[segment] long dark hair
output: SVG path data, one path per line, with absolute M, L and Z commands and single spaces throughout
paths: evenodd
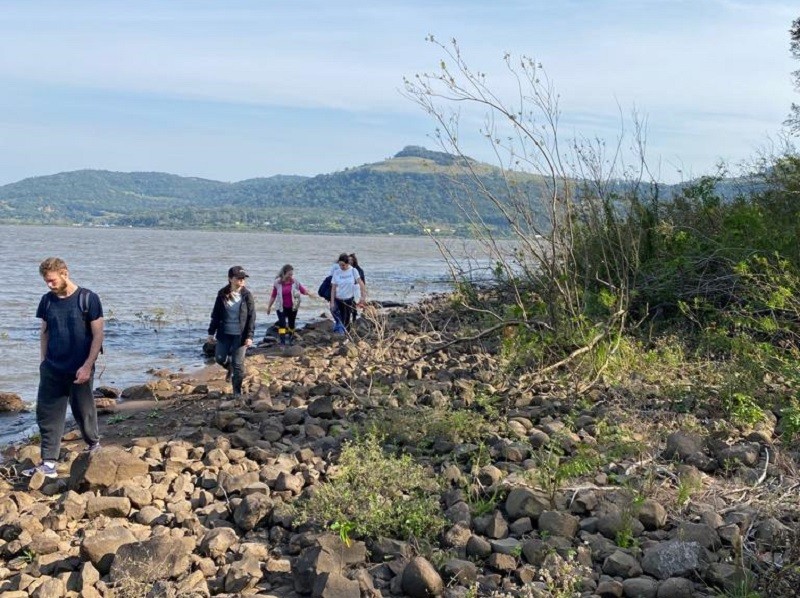
M 279 271 L 277 277 L 282 281 L 287 273 L 294 270 L 293 266 L 290 264 L 285 264 Z
M 355 267 L 357 269 L 359 269 L 359 265 L 358 260 L 355 253 L 350 253 L 349 256 L 351 265 Z

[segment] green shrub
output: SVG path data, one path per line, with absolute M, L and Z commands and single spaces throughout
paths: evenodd
M 438 439 L 454 443 L 479 443 L 489 435 L 498 426 L 489 419 L 496 414 L 496 410 L 491 402 L 481 396 L 481 400 L 475 402 L 483 409 L 488 406 L 486 416 L 472 409 L 459 409 L 422 407 L 399 410 L 375 410 L 364 426 L 367 430 L 377 436 L 386 438 L 402 447 L 411 447 L 415 451 L 428 448 Z
M 320 484 L 313 495 L 300 506 L 300 521 L 310 521 L 329 526 L 345 537 L 371 537 L 386 536 L 405 540 L 414 539 L 431 541 L 443 529 L 445 522 L 439 501 L 440 481 L 408 455 L 395 456 L 386 454 L 376 436 L 369 435 L 345 444 L 337 465 L 329 480 Z

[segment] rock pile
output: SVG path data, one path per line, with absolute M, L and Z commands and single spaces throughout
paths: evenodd
M 332 339 L 325 326 L 307 330 L 292 357 L 263 351 L 249 357 L 245 399 L 230 400 L 220 376 L 202 384 L 170 377 L 122 392 L 123 397 L 157 401 L 165 422 L 154 435 L 138 434 L 92 453 L 67 451 L 54 481 L 37 473 L 27 482 L 15 473 L 38 460 L 38 446 L 21 447 L 0 481 L 0 593 L 3 597 L 208 596 L 320 597 L 439 596 L 564 596 L 673 598 L 735 594 L 755 583 L 759 568 L 778 563 L 792 534 L 784 509 L 760 510 L 755 499 L 762 490 L 786 483 L 773 458 L 776 423 L 738 438 L 680 429 L 677 417 L 671 432 L 650 439 L 642 428 L 637 450 L 594 463 L 570 477 L 558 465 L 602 441 L 605 421 L 621 417 L 614 389 L 599 390 L 589 404 L 576 408 L 568 393 L 551 384 L 530 385 L 504 379 L 495 354 L 457 345 L 430 354 L 417 342 L 433 317 L 445 318 L 443 304 L 425 303 L 387 316 L 379 335 L 343 342 Z M 416 452 L 445 483 L 439 500 L 447 523 L 437 546 L 424 547 L 402 538 L 347 538 L 298 517 L 297 505 L 331 476 L 341 447 L 372 414 L 394 409 L 478 408 L 488 392 L 503 399 L 498 425 L 480 445 L 446 437 L 429 439 L 435 450 Z

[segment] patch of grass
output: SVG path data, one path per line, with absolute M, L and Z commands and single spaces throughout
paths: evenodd
M 781 415 L 780 426 L 781 424 L 781 433 L 788 442 L 795 439 L 800 435 L 800 406 L 797 402 L 793 402 L 790 406 L 784 409 Z
M 594 448 L 584 444 L 578 445 L 574 454 L 567 455 L 554 438 L 547 446 L 532 455 L 537 465 L 533 469 L 526 471 L 526 477 L 531 478 L 533 483 L 543 490 L 550 497 L 550 501 L 554 506 L 556 495 L 563 485 L 569 480 L 589 474 L 597 470 L 603 459 Z
M 683 508 L 689 501 L 694 494 L 702 488 L 702 483 L 697 479 L 691 476 L 680 476 L 678 484 L 678 492 L 676 498 L 676 503 L 679 508 Z
M 495 488 L 491 495 L 482 496 L 475 492 L 467 492 L 467 503 L 473 516 L 478 517 L 491 513 L 496 510 L 498 506 L 503 499 L 504 495 L 500 488 Z
M 121 414 L 116 414 L 110 417 L 107 421 L 107 425 L 115 425 L 133 417 L 129 414 L 125 414 L 119 413 Z
M 346 536 L 369 537 L 387 536 L 404 539 L 433 540 L 446 525 L 439 499 L 440 481 L 408 455 L 394 456 L 385 453 L 377 436 L 371 434 L 345 444 L 337 465 L 331 473 L 329 480 L 319 485 L 316 492 L 300 506 L 300 521 L 314 521 L 322 525 L 336 526 L 338 532 L 346 531 Z
M 752 426 L 764 420 L 765 416 L 763 410 L 752 397 L 744 393 L 734 392 L 727 396 L 723 397 L 723 406 L 734 424 L 748 426 Z
M 376 435 L 387 438 L 401 446 L 414 447 L 415 449 L 429 447 L 437 439 L 455 443 L 480 443 L 497 427 L 487 416 L 470 409 L 458 409 L 421 407 L 413 409 L 375 411 L 364 427 Z

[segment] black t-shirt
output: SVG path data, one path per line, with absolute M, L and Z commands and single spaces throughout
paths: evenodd
M 49 292 L 42 296 L 35 316 L 47 322 L 48 339 L 45 356 L 45 362 L 54 369 L 66 373 L 76 372 L 86 360 L 90 352 L 92 337 L 89 323 L 104 316 L 99 296 L 89 290 L 86 303 L 88 311 L 86 320 L 81 309 L 79 297 L 82 290 L 78 289 L 68 297 L 60 298 L 53 292 Z

